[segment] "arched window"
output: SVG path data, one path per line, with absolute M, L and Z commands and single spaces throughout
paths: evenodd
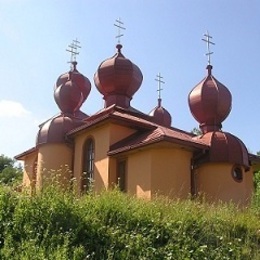
M 84 145 L 84 149 L 83 153 L 84 155 L 83 162 L 83 166 L 82 185 L 82 191 L 87 191 L 93 183 L 94 177 L 94 143 L 93 139 L 89 138 L 91 139 L 87 139 Z

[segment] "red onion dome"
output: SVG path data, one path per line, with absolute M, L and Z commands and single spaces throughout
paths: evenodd
M 198 84 L 196 85 L 190 93 L 188 98 L 190 110 L 194 118 L 200 123 L 200 127 L 203 133 L 210 131 L 220 130 L 223 122 L 229 114 L 231 110 L 232 97 L 230 91 L 211 74 L 212 66 L 208 65 L 207 67 L 208 71 L 208 75 Z
M 75 114 L 79 109 L 88 96 L 90 92 L 91 88 L 91 84 L 88 78 L 83 75 L 77 71 L 76 66 L 77 62 L 73 62 L 73 69 L 67 73 L 63 74 L 58 78 L 56 83 L 54 87 L 54 97 L 56 102 L 60 109 L 64 113 Z
M 118 44 L 117 46 L 118 52 L 112 57 L 102 62 L 98 68 L 94 76 L 94 81 L 96 86 L 99 91 L 104 97 L 106 107 L 114 104 L 122 107 L 127 108 L 130 106 L 130 101 L 135 93 L 141 85 L 143 78 L 142 73 L 138 66 L 137 66 L 124 56 L 121 52 L 122 45 Z
M 66 141 L 65 137 L 68 132 L 73 129 L 81 125 L 82 125 L 82 121 L 78 119 L 71 116 L 66 116 L 62 114 L 59 115 L 54 117 L 50 119 L 41 125 L 37 135 L 36 144 L 37 146 L 42 144 L 51 143 L 65 143 Z
M 246 170 L 249 169 L 249 160 L 247 148 L 241 140 L 235 136 L 229 133 L 220 131 L 212 131 L 214 132 L 209 132 L 203 135 L 200 140 L 202 140 L 210 146 L 209 159 L 212 162 L 227 162 L 242 166 L 244 166 Z
M 149 115 L 153 117 L 153 119 L 156 123 L 170 128 L 171 124 L 172 119 L 170 114 L 166 109 L 162 107 L 161 103 L 161 99 L 158 99 L 158 106 L 155 107 L 149 114 Z

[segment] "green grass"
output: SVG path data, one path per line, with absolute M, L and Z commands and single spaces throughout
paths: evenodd
M 191 200 L 181 201 L 169 201 L 161 199 L 150 202 L 125 195 L 116 190 L 103 193 L 99 195 L 89 194 L 77 198 L 72 192 L 67 192 L 51 187 L 32 197 L 25 194 L 14 192 L 5 187 L 0 187 L 0 259 L 112 259 L 200 259 L 260 259 L 260 210 L 258 204 L 246 209 L 239 209 L 232 204 L 212 205 Z

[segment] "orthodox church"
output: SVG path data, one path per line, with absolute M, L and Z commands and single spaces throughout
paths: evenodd
M 157 105 L 148 115 L 131 106 L 131 101 L 142 84 L 143 76 L 139 67 L 123 55 L 121 44 L 117 44 L 114 56 L 103 61 L 98 67 L 94 77 L 94 83 L 104 100 L 104 107 L 93 115 L 89 116 L 79 109 L 91 91 L 91 84 L 89 79 L 77 70 L 77 61 L 72 61 L 72 69 L 58 77 L 54 89 L 54 98 L 59 108 L 60 112 L 40 125 L 36 140 L 36 146 L 16 156 L 16 159 L 24 161 L 24 167 L 23 186 L 32 192 L 45 186 L 54 178 L 64 186 L 74 185 L 79 194 L 83 193 L 91 189 L 97 192 L 118 186 L 121 191 L 138 197 L 150 199 L 159 196 L 184 199 L 193 196 L 203 195 L 207 201 L 212 202 L 221 200 L 227 202 L 231 201 L 242 205 L 248 204 L 254 190 L 253 181 L 254 171 L 259 168 L 260 162 L 258 157 L 249 153 L 243 142 L 237 137 L 228 132 L 222 131 L 222 123 L 231 111 L 232 96 L 229 90 L 212 75 L 213 66 L 209 64 L 206 71 L 206 76 L 188 94 L 188 103 L 191 113 L 198 122 L 201 133 L 197 135 L 171 126 L 172 119 L 170 114 L 162 105 L 162 101 L 159 96 Z

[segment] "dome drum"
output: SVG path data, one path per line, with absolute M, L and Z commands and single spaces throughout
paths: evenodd
M 82 121 L 73 117 L 60 114 L 60 115 L 57 116 L 50 119 L 42 125 L 41 125 L 37 135 L 36 144 L 37 146 L 48 143 L 66 143 L 65 137 L 66 133 L 75 128 L 81 125 L 82 125 Z
M 105 99 L 105 107 L 108 107 L 112 105 L 116 105 L 120 107 L 127 108 L 125 107 L 130 107 L 130 104 L 131 98 L 128 97 L 124 95 L 120 95 L 116 94 L 114 95 L 110 94 L 112 95 L 107 95 Z
M 210 147 L 208 158 L 210 162 L 224 162 L 231 163 L 237 165 L 243 166 L 247 170 L 250 168 L 247 148 L 241 140 L 235 136 L 229 133 L 220 131 L 212 131 L 214 132 L 209 132 L 201 136 L 200 139 L 209 145 Z

